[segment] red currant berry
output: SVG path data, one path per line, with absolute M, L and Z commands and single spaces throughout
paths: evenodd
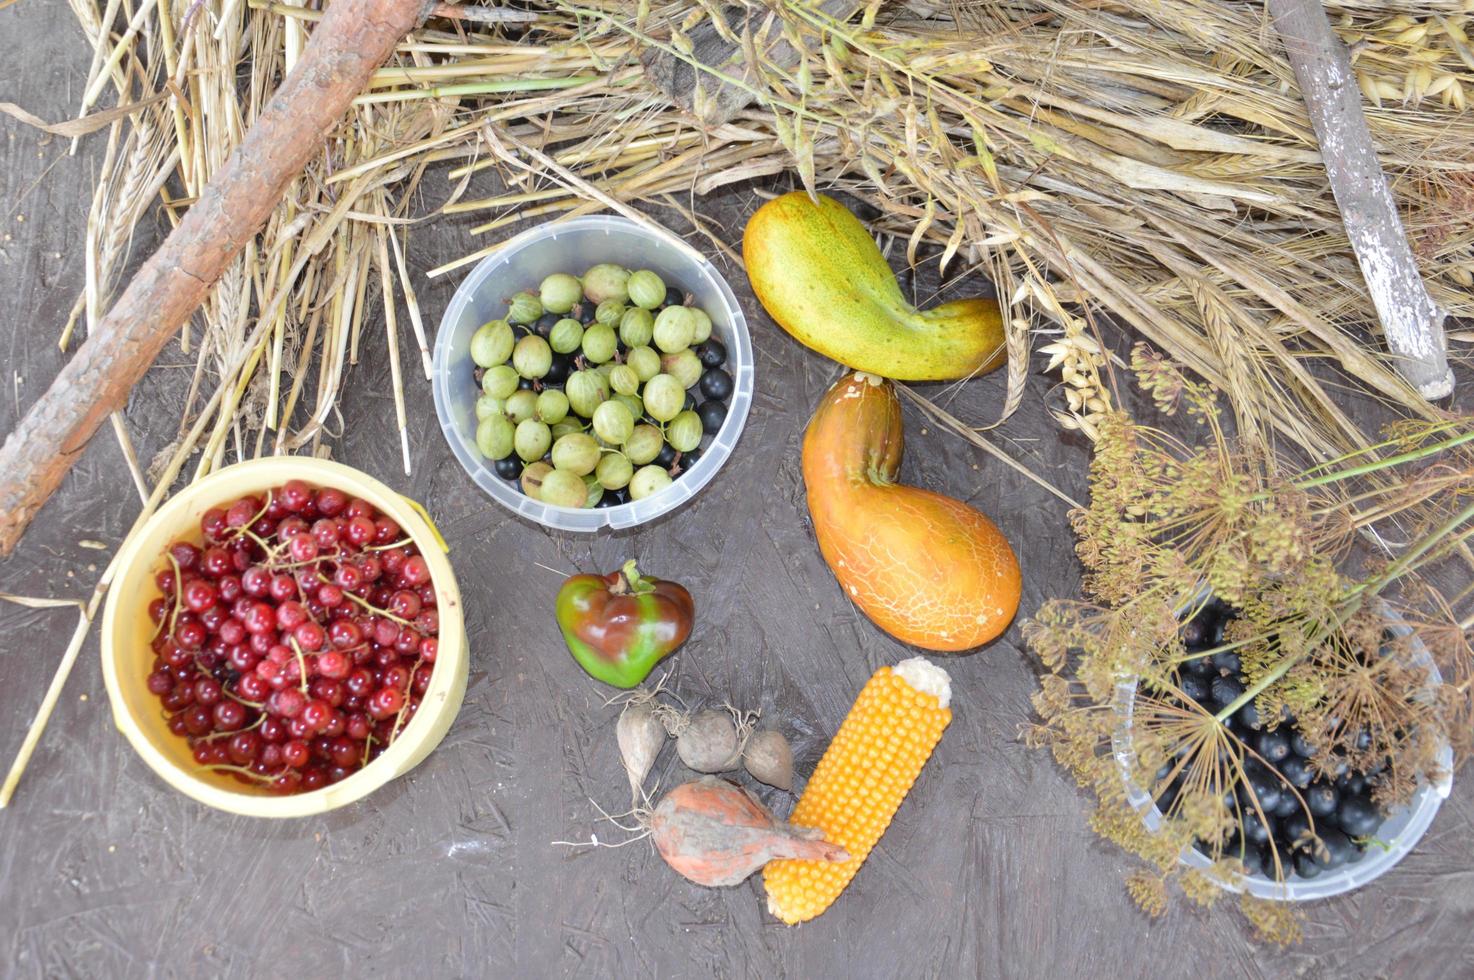
M 209 637 L 204 626 L 197 618 L 187 615 L 179 617 L 172 635 L 174 641 L 181 649 L 189 651 L 198 651 Z
M 246 497 L 235 502 L 226 510 L 226 523 L 229 528 L 242 528 L 250 524 L 261 507 L 260 502 L 254 498 Z
M 243 673 L 236 682 L 237 692 L 241 698 L 254 703 L 259 703 L 268 695 L 270 688 L 266 681 L 254 673 Z
M 280 603 L 293 598 L 297 595 L 297 585 L 295 580 L 292 576 L 285 574 L 277 574 L 272 577 L 269 587 L 269 593 L 270 597 Z
M 327 725 L 331 715 L 332 709 L 330 705 L 319 699 L 314 699 L 307 702 L 302 710 L 301 715 L 303 722 L 313 730 L 320 732 Z
M 243 591 L 246 595 L 255 598 L 265 597 L 269 592 L 272 578 L 271 573 L 261 566 L 252 566 L 240 574 Z
M 292 600 L 287 600 L 277 606 L 275 614 L 277 626 L 284 631 L 293 630 L 308 621 L 308 614 L 306 608 L 299 602 Z
M 274 631 L 276 627 L 276 615 L 272 606 L 264 602 L 255 602 L 243 619 L 243 625 L 248 632 L 259 635 Z
M 311 488 L 304 481 L 293 479 L 284 483 L 279 492 L 278 498 L 286 509 L 293 513 L 298 513 L 312 502 L 314 496 Z
M 397 714 L 403 708 L 405 701 L 403 693 L 399 690 L 392 687 L 383 687 L 373 693 L 368 702 L 368 711 L 374 718 L 382 720 Z
M 405 561 L 401 576 L 407 584 L 418 586 L 427 584 L 430 580 L 430 572 L 428 564 L 422 556 L 415 556 Z
M 244 706 L 233 700 L 222 700 L 214 705 L 213 714 L 214 723 L 216 728 L 223 731 L 233 731 L 239 728 L 245 723 L 246 711 Z
M 375 524 L 365 516 L 355 516 L 350 519 L 345 530 L 345 537 L 349 543 L 360 549 L 373 543 L 375 532 Z
M 278 743 L 283 741 L 287 735 L 283 722 L 267 715 L 262 720 L 258 730 L 265 741 L 269 743 Z
M 201 532 L 206 539 L 213 541 L 218 540 L 224 536 L 228 529 L 226 513 L 222 508 L 211 508 L 202 515 L 200 524 Z
M 187 583 L 182 594 L 185 606 L 194 612 L 199 613 L 216 605 L 219 597 L 218 589 L 202 579 L 194 579 Z
M 169 546 L 169 553 L 181 570 L 188 572 L 196 568 L 201 556 L 200 549 L 188 542 L 178 541 Z
M 281 749 L 282 761 L 287 765 L 294 768 L 300 768 L 307 765 L 310 760 L 310 754 L 308 746 L 304 741 L 294 739 L 283 743 Z
M 324 629 L 317 623 L 309 620 L 301 623 L 293 630 L 293 636 L 300 647 L 307 652 L 314 652 L 322 649 L 326 641 Z
M 319 489 L 314 500 L 320 513 L 326 517 L 336 517 L 344 511 L 348 504 L 348 498 L 342 491 L 331 488 Z
M 260 736 L 255 731 L 242 731 L 232 736 L 228 741 L 228 749 L 232 762 L 238 765 L 245 765 L 256 761 L 261 752 L 262 744 Z

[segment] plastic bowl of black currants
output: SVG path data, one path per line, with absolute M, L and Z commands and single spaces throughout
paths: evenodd
M 1422 786 L 1407 805 L 1384 812 L 1371 795 L 1378 773 L 1354 773 L 1342 767 L 1336 775 L 1320 775 L 1310 762 L 1316 751 L 1297 728 L 1294 717 L 1283 717 L 1276 726 L 1266 725 L 1251 700 L 1229 717 L 1228 726 L 1265 761 L 1251 760 L 1246 764 L 1248 786 L 1237 787 L 1239 825 L 1220 848 L 1223 857 L 1238 857 L 1250 873 L 1224 886 L 1270 900 L 1300 901 L 1330 897 L 1361 887 L 1389 870 L 1418 843 L 1451 790 L 1450 779 Z M 1246 679 L 1233 649 L 1186 661 L 1176 683 L 1182 693 L 1215 713 L 1246 693 Z M 1135 679 L 1118 684 L 1117 699 L 1123 720 L 1115 740 L 1115 755 L 1127 784 L 1127 800 L 1141 813 L 1148 830 L 1157 831 L 1179 788 L 1173 781 L 1156 798 L 1132 782 L 1131 716 L 1137 689 Z M 1181 634 L 1189 654 L 1221 646 L 1226 625 L 1236 615 L 1226 604 L 1200 596 L 1188 605 L 1195 611 L 1184 623 Z M 1207 845 L 1201 843 L 1184 851 L 1180 860 L 1189 867 L 1207 871 L 1213 863 Z M 1433 685 L 1442 682 L 1430 656 L 1413 640 Z M 1452 771 L 1452 751 L 1447 745 L 1437 763 L 1444 773 Z M 1410 628 L 1394 622 L 1389 631 L 1402 637 L 1411 634 Z M 1251 791 L 1267 819 L 1261 819 L 1252 806 Z M 1172 770 L 1169 763 L 1156 777 L 1165 780 Z
M 686 502 L 706 485 L 729 457 L 745 424 L 753 392 L 754 360 L 744 316 L 729 286 L 713 266 L 684 242 L 623 217 L 602 215 L 545 225 L 515 237 L 479 263 L 458 288 L 442 319 L 434 354 L 434 396 L 441 427 L 458 461 L 483 490 L 508 508 L 545 526 L 574 532 L 629 527 L 655 519 Z

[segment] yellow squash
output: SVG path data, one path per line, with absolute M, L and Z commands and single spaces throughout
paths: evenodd
M 979 646 L 1001 635 L 1015 615 L 1021 596 L 1021 576 L 1016 556 L 995 523 L 966 503 L 928 490 L 896 482 L 904 444 L 900 403 L 891 384 L 877 377 L 856 372 L 838 381 L 823 398 L 805 433 L 801 464 L 812 522 L 821 552 L 846 594 L 877 625 L 903 642 L 935 651 L 961 651 Z
M 744 262 L 753 290 L 772 318 L 802 344 L 851 368 L 899 380 L 952 380 L 990 371 L 1007 361 L 998 303 L 982 298 L 956 300 L 927 310 L 918 310 L 905 301 L 895 276 L 866 228 L 844 205 L 821 194 L 816 201 L 800 190 L 769 201 L 750 218 L 743 237 Z

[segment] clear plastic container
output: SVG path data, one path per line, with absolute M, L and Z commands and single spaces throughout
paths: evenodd
M 549 527 L 569 531 L 596 531 L 604 527 L 624 528 L 648 522 L 682 505 L 708 484 L 729 457 L 743 429 L 751 403 L 754 381 L 754 358 L 745 318 L 732 290 L 714 267 L 691 247 L 673 237 L 619 216 L 598 215 L 545 225 L 516 236 L 479 263 L 457 289 L 442 319 L 434 350 L 434 396 L 441 427 L 459 463 L 488 495 L 514 512 Z M 535 289 L 546 275 L 561 271 L 577 274 L 600 262 L 613 262 L 632 269 L 653 269 L 673 288 L 688 292 L 713 321 L 712 336 L 726 344 L 734 388 L 724 424 L 716 435 L 705 438 L 699 461 L 663 491 L 643 499 L 607 508 L 577 509 L 558 507 L 530 498 L 496 474 L 475 447 L 477 386 L 469 346 L 471 335 L 485 322 L 504 316 L 509 298 L 520 289 Z
M 1407 805 L 1392 810 L 1375 835 L 1386 847 L 1370 846 L 1363 860 L 1306 880 L 1293 875 L 1283 883 L 1262 875 L 1240 876 L 1231 883 L 1210 879 L 1234 892 L 1246 891 L 1257 898 L 1296 902 L 1328 898 L 1357 889 L 1386 873 L 1414 848 L 1430 825 L 1442 803 L 1451 793 L 1452 748 L 1445 744 L 1436 761 L 1444 776 L 1436 783 L 1422 785 Z M 1113 740 L 1113 752 L 1126 783 L 1127 801 L 1141 813 L 1145 827 L 1154 832 L 1161 826 L 1163 815 L 1149 794 L 1130 780 L 1134 759 L 1131 731 L 1137 681 L 1133 677 L 1116 685 L 1116 710 L 1120 722 Z M 1440 684 L 1442 676 L 1420 640 L 1413 638 L 1414 661 L 1429 671 L 1430 685 Z M 1207 857 L 1189 846 L 1178 859 L 1184 865 L 1204 872 L 1212 866 Z M 1398 636 L 1412 636 L 1412 628 L 1394 619 L 1388 629 Z

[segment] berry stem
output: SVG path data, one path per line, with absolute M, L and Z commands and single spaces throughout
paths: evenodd
M 305 698 L 308 694 L 308 685 L 307 676 L 308 672 L 305 657 L 295 637 L 290 637 L 289 641 L 299 667 L 299 675 L 300 689 Z
M 217 731 L 196 737 L 196 741 L 207 742 L 221 738 L 233 736 L 240 733 L 251 731 L 261 726 L 267 716 L 262 712 L 252 724 L 232 731 Z

